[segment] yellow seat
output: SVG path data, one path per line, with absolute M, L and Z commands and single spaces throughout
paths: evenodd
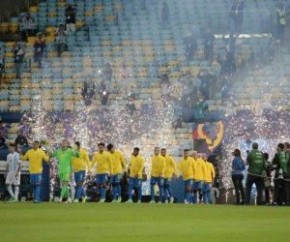
M 29 12 L 32 13 L 37 13 L 38 11 L 38 7 L 36 6 L 33 6 L 29 7 Z

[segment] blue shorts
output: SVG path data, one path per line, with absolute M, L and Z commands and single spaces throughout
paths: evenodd
M 42 174 L 30 174 L 30 181 L 32 185 L 40 185 L 42 181 Z
M 210 191 L 212 187 L 211 183 L 205 182 L 204 181 L 203 188 L 203 192 L 209 192 Z
M 96 176 L 96 180 L 97 184 L 105 184 L 107 182 L 108 176 L 107 174 L 97 174 Z
M 191 179 L 187 180 L 184 180 L 184 186 L 187 187 L 192 187 L 193 183 L 193 180 Z
M 77 171 L 79 172 L 75 172 L 74 175 L 75 181 L 76 183 L 83 182 L 85 178 L 85 171 Z
M 164 186 L 171 186 L 171 179 L 169 178 L 165 178 L 164 181 Z
M 164 184 L 164 178 L 162 177 L 151 177 L 150 182 L 151 186 L 152 185 L 158 184 L 158 186 L 163 186 Z
M 193 190 L 202 190 L 203 188 L 203 181 L 194 181 L 193 183 L 193 187 L 192 185 Z
M 139 188 L 142 184 L 142 179 L 136 178 L 134 178 L 130 177 L 129 180 L 129 185 L 135 187 L 135 188 Z
M 119 184 L 121 180 L 122 176 L 121 174 L 114 174 L 116 175 L 112 175 L 110 180 L 111 184 Z

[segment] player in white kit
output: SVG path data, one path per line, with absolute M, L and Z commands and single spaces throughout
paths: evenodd
M 12 144 L 9 144 L 9 153 L 7 156 L 7 174 L 5 184 L 6 182 L 7 188 L 7 189 L 11 197 L 10 201 L 13 202 L 17 202 L 18 200 L 19 193 L 20 179 L 21 174 L 20 173 L 21 165 L 20 156 L 18 152 L 16 152 L 16 148 L 15 144 L 10 143 Z M 14 186 L 14 192 L 13 189 L 13 184 Z

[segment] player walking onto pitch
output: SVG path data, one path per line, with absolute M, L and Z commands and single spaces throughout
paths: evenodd
M 196 172 L 196 164 L 193 158 L 189 156 L 189 150 L 187 149 L 184 150 L 183 158 L 180 162 L 179 165 L 179 169 L 183 178 L 184 183 L 185 197 L 184 203 L 188 204 L 191 203 L 192 203 L 192 194 L 193 180 L 195 176 Z
M 25 155 L 20 158 L 23 160 L 28 160 L 29 162 L 29 168 L 31 184 L 33 188 L 33 200 L 36 204 L 37 203 L 41 202 L 40 193 L 41 195 L 41 190 L 42 176 L 43 166 L 42 162 L 45 161 L 49 162 L 49 158 L 48 156 L 43 150 L 39 148 L 41 146 L 40 145 L 39 141 L 34 141 L 33 144 L 33 148 L 27 151 Z
M 205 172 L 204 176 L 203 193 L 203 200 L 205 204 L 207 204 L 211 203 L 211 197 L 210 199 L 211 193 L 212 185 L 214 181 L 215 177 L 215 170 L 213 164 L 210 162 L 208 160 L 205 154 L 203 154 L 203 157 L 202 157 L 205 162 Z
M 166 164 L 165 158 L 160 154 L 160 149 L 159 147 L 155 147 L 154 150 L 154 155 L 151 159 L 151 166 L 152 164 L 151 171 L 150 190 L 151 195 L 151 199 L 150 203 L 154 203 L 155 192 L 154 191 L 154 187 L 157 183 L 159 189 L 160 197 L 159 195 L 159 200 L 160 204 L 162 202 L 164 185 L 164 176 Z
M 106 198 L 106 188 L 108 177 L 111 173 L 112 164 L 111 155 L 106 151 L 105 150 L 105 144 L 103 143 L 99 143 L 98 146 L 98 151 L 94 154 L 92 162 L 92 166 L 96 165 L 96 181 L 100 191 L 100 201 L 98 202 L 102 203 L 105 202 Z
M 18 200 L 19 193 L 20 179 L 21 174 L 20 173 L 21 164 L 20 157 L 19 153 L 15 151 L 16 147 L 15 148 L 15 144 L 11 143 L 10 145 L 9 143 L 9 153 L 7 156 L 7 171 L 6 182 L 7 189 L 11 197 L 10 200 L 12 202 L 17 202 Z M 14 186 L 14 192 L 13 189 L 13 184 Z
M 128 196 L 129 198 L 127 202 L 130 203 L 132 203 L 132 196 L 133 188 L 136 188 L 138 193 L 138 203 L 141 203 L 142 191 L 142 175 L 144 167 L 144 162 L 145 164 L 144 158 L 140 155 L 139 154 L 140 149 L 137 147 L 135 147 L 131 156 L 129 164 L 129 179 Z
M 120 183 L 122 175 L 123 172 L 126 167 L 126 161 L 121 151 L 117 150 L 115 150 L 115 148 L 113 144 L 108 144 L 107 147 L 108 152 L 111 154 L 111 165 L 112 167 L 111 172 L 112 172 L 111 176 L 111 180 L 110 182 L 112 186 L 113 192 L 113 201 L 111 202 L 121 202 L 121 187 Z
M 70 148 L 68 148 L 69 145 L 67 140 L 63 140 L 61 144 L 61 148 L 55 151 L 52 156 L 56 158 L 58 161 L 58 169 L 61 188 L 60 201 L 61 203 L 63 200 L 63 198 L 67 198 L 70 203 L 71 200 L 69 186 L 70 178 L 72 175 L 72 159 L 75 157 L 79 157 L 79 152 Z
M 164 202 L 167 203 L 169 198 L 169 202 L 172 203 L 174 202 L 173 194 L 172 192 L 171 183 L 172 177 L 175 177 L 176 175 L 176 167 L 174 159 L 169 155 L 166 154 L 166 150 L 167 149 L 163 148 L 161 150 L 161 155 L 165 158 L 166 164 L 166 166 L 164 174 L 164 189 L 163 193 L 164 197 Z
M 85 192 L 83 188 L 83 184 L 85 179 L 86 170 L 89 170 L 89 156 L 87 151 L 85 150 L 87 149 L 82 148 L 80 142 L 76 141 L 78 142 L 75 142 L 76 148 L 77 149 L 79 153 L 79 157 L 74 157 L 72 162 L 73 164 L 74 178 L 76 185 L 76 192 L 74 200 L 77 204 L 82 197 L 82 202 L 84 202 L 86 201 L 86 197 Z

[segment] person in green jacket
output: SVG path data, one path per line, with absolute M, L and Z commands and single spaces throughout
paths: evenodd
M 275 170 L 274 192 L 274 204 L 283 205 L 287 204 L 286 203 L 286 181 L 284 180 L 287 176 L 288 168 L 288 161 L 289 157 L 287 153 L 284 150 L 285 147 L 283 143 L 279 143 L 277 147 L 277 153 L 276 153 L 272 162 L 273 167 Z
M 67 198 L 69 202 L 70 201 L 70 197 L 69 182 L 72 175 L 72 161 L 73 157 L 79 157 L 79 152 L 73 149 L 69 148 L 69 144 L 67 140 L 63 140 L 61 144 L 61 148 L 56 150 L 53 154 L 52 156 L 56 158 L 58 161 L 58 173 L 60 181 L 61 187 L 60 202 L 62 202 L 63 198 Z
M 252 147 L 252 151 L 249 152 L 247 158 L 247 164 L 249 165 L 248 170 L 248 174 L 246 182 L 246 204 L 250 204 L 251 191 L 252 189 L 253 184 L 257 185 L 256 186 L 257 192 L 257 203 L 258 205 L 262 205 L 263 190 L 263 179 L 262 175 L 265 169 L 265 164 L 264 159 L 263 152 L 259 151 L 258 149 L 258 145 L 257 143 L 253 143 Z

